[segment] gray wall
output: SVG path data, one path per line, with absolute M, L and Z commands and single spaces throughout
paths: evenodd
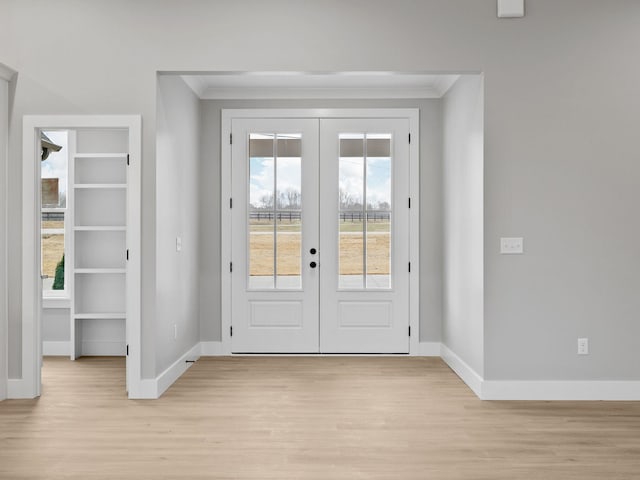
M 112 0 L 43 2 L 32 0 L 1 0 L 0 11 L 0 61 L 19 71 L 10 134 L 8 239 L 9 257 L 9 333 L 10 377 L 20 377 L 21 123 L 23 114 L 72 113 L 143 114 L 143 252 L 142 293 L 143 375 L 155 375 L 155 341 L 156 233 L 156 163 L 155 148 L 156 71 L 261 71 L 268 70 L 333 71 L 356 70 L 484 72 L 485 76 L 485 197 L 484 203 L 485 373 L 486 379 L 639 379 L 640 256 L 640 220 L 635 209 L 640 200 L 640 165 L 637 148 L 640 65 L 635 59 L 640 48 L 640 3 L 636 0 L 528 0 L 525 19 L 497 20 L 495 0 L 331 0 L 300 2 L 292 0 L 140 1 Z M 525 236 L 526 255 L 507 258 L 498 254 L 499 236 Z M 576 337 L 590 336 L 592 355 L 576 357 Z
M 70 342 L 70 308 L 44 308 L 42 314 L 42 336 L 43 342 Z
M 483 214 L 483 176 L 484 130 L 483 81 L 481 75 L 462 76 L 443 98 L 443 179 L 444 233 L 443 250 L 444 256 L 443 281 L 443 343 L 482 377 L 484 368 L 484 325 Z
M 199 185 L 200 171 L 200 101 L 180 77 L 158 75 L 157 134 L 156 163 L 157 167 L 156 186 L 156 250 L 158 258 L 156 270 L 156 284 L 157 306 L 155 322 L 156 362 L 156 375 L 161 373 L 179 357 L 199 342 L 199 281 L 198 274 L 200 234 L 199 226 L 200 212 Z M 177 252 L 176 237 L 181 237 L 182 249 Z M 177 327 L 177 338 L 173 329 Z
M 402 99 L 397 100 L 206 100 L 202 102 L 203 123 L 202 128 L 201 201 L 201 229 L 200 276 L 201 294 L 200 312 L 201 340 L 206 341 L 220 341 L 220 232 L 226 232 L 228 227 L 220 224 L 220 129 L 221 109 L 227 108 L 418 108 L 420 112 L 420 154 L 421 208 L 420 212 L 421 262 L 420 340 L 425 342 L 432 341 L 439 342 L 441 334 L 442 302 L 441 272 L 442 268 L 441 147 L 441 99 Z

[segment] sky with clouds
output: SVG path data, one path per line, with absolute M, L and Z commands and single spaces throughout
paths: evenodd
M 384 158 L 374 157 L 367 159 L 367 202 L 376 207 L 382 202 L 391 203 L 391 158 Z M 274 176 L 273 158 L 251 157 L 250 162 L 250 176 L 249 180 L 250 192 L 250 203 L 255 207 L 263 207 L 262 198 L 273 194 Z M 339 185 L 342 190 L 349 193 L 354 201 L 362 203 L 364 166 L 362 158 L 347 157 L 340 159 L 339 170 Z M 301 158 L 277 158 L 277 187 L 280 192 L 285 192 L 289 189 L 300 190 L 301 178 Z

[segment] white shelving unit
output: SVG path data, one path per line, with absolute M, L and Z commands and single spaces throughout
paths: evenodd
M 73 227 L 72 243 L 70 251 L 72 258 L 68 263 L 71 275 L 71 360 L 86 354 L 126 355 L 127 269 L 127 167 L 129 158 L 126 148 L 128 144 L 127 130 L 85 130 L 77 130 L 68 173 L 72 182 L 71 206 L 71 219 Z M 93 349 L 85 352 L 85 345 L 92 345 Z

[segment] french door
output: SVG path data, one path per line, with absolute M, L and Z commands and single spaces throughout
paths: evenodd
M 409 119 L 289 119 L 243 118 L 231 120 L 232 145 L 231 150 L 231 349 L 233 353 L 409 353 Z

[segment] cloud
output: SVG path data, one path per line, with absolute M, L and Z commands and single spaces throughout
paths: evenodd
M 273 194 L 274 186 L 274 161 L 270 158 L 250 158 L 250 175 L 249 182 L 250 190 L 249 195 L 250 203 L 256 206 L 260 205 L 262 198 Z M 282 157 L 277 159 L 277 187 L 280 192 L 285 192 L 290 189 L 300 191 L 301 189 L 301 158 Z

